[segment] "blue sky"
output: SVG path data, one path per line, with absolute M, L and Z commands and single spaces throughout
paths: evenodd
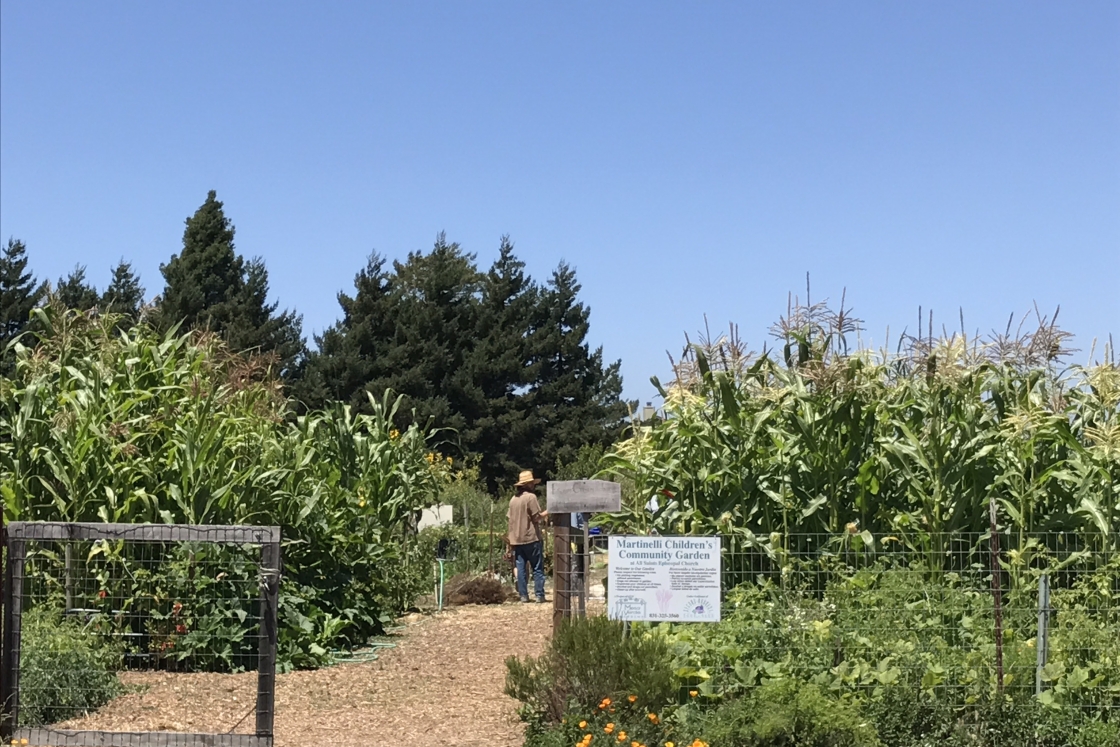
M 1120 2 L 518 3 L 66 3 L 5 0 L 0 7 L 0 236 L 24 239 L 38 275 L 55 279 L 80 262 L 100 287 L 120 256 L 134 262 L 150 295 L 163 287 L 158 265 L 179 249 L 184 220 L 214 188 L 235 224 L 239 251 L 266 258 L 276 298 L 303 313 L 307 332 L 321 330 L 337 317 L 336 291 L 349 286 L 371 249 L 394 258 L 430 246 L 441 229 L 488 265 L 507 232 L 534 275 L 543 278 L 562 258 L 576 266 L 592 316 L 592 340 L 622 362 L 628 396 L 650 400 L 649 375 L 666 375 L 666 349 L 678 351 L 685 332 L 735 321 L 754 348 L 810 272 L 815 298 L 846 296 L 875 342 L 915 324 L 919 304 L 953 328 L 963 306 L 968 329 L 1002 327 L 1009 313 L 1062 305 L 1061 319 L 1083 349 L 1120 326 Z

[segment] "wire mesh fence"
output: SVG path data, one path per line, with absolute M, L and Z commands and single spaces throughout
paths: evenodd
M 902 534 L 878 536 L 852 531 L 842 535 L 810 534 L 765 537 L 720 537 L 721 622 L 674 624 L 675 640 L 683 642 L 687 688 L 696 688 L 700 696 L 743 692 L 773 679 L 792 678 L 869 698 L 907 691 L 959 709 L 994 700 L 1029 700 L 1103 713 L 1108 719 L 1120 717 L 1120 535 L 1040 534 Z M 607 613 L 611 589 L 608 536 L 558 529 L 555 577 L 556 619 Z
M 31 745 L 271 745 L 272 737 L 279 572 L 279 529 L 266 527 L 36 523 L 12 523 L 5 530 L 5 560 L 3 666 L 3 738 Z M 221 704 L 211 732 L 201 736 L 177 730 L 171 717 L 160 717 L 154 724 L 123 708 L 96 710 L 128 692 L 149 688 L 167 673 L 230 673 L 257 670 L 257 688 L 253 696 Z

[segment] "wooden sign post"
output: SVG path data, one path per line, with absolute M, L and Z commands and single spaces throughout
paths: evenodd
M 582 582 L 577 590 L 573 581 L 575 568 L 571 551 L 573 514 L 599 512 L 617 512 L 621 510 L 621 484 L 600 480 L 577 480 L 573 481 L 551 481 L 547 483 L 547 511 L 553 519 L 554 535 L 553 571 L 554 585 L 554 601 L 553 624 L 554 632 L 563 619 L 573 617 L 573 597 L 577 592 L 581 598 L 575 608 L 583 614 L 586 604 L 586 588 L 590 562 L 586 521 L 583 534 Z

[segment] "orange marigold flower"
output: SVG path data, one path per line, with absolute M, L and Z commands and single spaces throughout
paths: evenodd
M 612 733 L 614 730 L 615 726 L 613 722 L 612 723 L 608 723 L 604 728 L 604 732 L 608 734 Z
M 584 729 L 582 728 L 586 728 L 587 724 L 586 720 L 581 720 L 579 723 L 579 728 Z
M 659 717 L 654 713 L 648 713 L 647 717 L 651 723 L 655 724 L 655 725 L 659 723 Z
M 634 695 L 630 695 L 628 696 L 628 700 L 631 704 L 632 703 L 636 702 L 638 696 Z

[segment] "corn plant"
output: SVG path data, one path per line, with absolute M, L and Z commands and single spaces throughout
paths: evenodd
M 620 530 L 724 534 L 736 542 L 765 546 L 780 554 L 796 536 L 858 535 L 870 549 L 879 538 L 892 537 L 926 553 L 933 568 L 948 551 L 944 542 L 956 532 L 977 536 L 989 531 L 989 503 L 997 502 L 1000 528 L 1014 536 L 1013 549 L 1027 550 L 1028 534 L 1067 532 L 1071 540 L 1114 550 L 1120 527 L 1120 371 L 1107 348 L 1103 360 L 1087 367 L 1065 366 L 1067 335 L 1041 315 L 1036 330 L 977 338 L 963 334 L 905 337 L 895 353 L 848 346 L 848 338 L 859 328 L 848 311 L 834 313 L 821 305 L 793 307 L 775 328 L 782 347 L 755 355 L 747 352 L 735 333 L 687 346 L 669 386 L 654 380 L 664 400 L 664 418 L 638 429 L 603 460 L 603 470 L 635 486 L 622 516 L 605 520 Z M 646 510 L 651 498 L 658 498 L 657 511 Z
M 343 405 L 297 417 L 282 395 L 269 359 L 231 354 L 217 337 L 204 333 L 158 335 L 144 323 L 122 330 L 113 316 L 94 317 L 52 306 L 34 312 L 39 344 L 34 349 L 13 344 L 17 360 L 14 376 L 0 380 L 0 482 L 5 520 L 37 520 L 278 525 L 282 527 L 286 575 L 281 664 L 322 662 L 330 648 L 362 641 L 381 630 L 387 617 L 410 601 L 427 569 L 416 563 L 403 540 L 412 513 L 431 502 L 444 481 L 427 445 L 430 433 L 416 425 L 400 433 L 391 425 L 399 402 L 388 393 L 370 400 L 370 414 L 357 415 Z M 103 547 L 84 564 L 128 564 L 122 547 Z

